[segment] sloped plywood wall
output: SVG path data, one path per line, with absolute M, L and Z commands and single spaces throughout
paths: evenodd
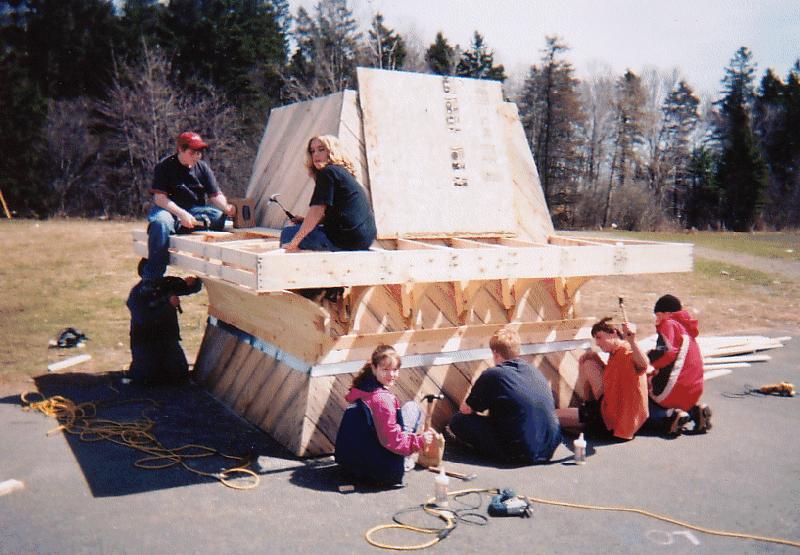
M 365 188 L 369 187 L 363 144 L 361 121 L 355 91 L 345 91 L 320 98 L 273 109 L 270 114 L 254 165 L 246 196 L 255 201 L 255 222 L 258 226 L 281 228 L 288 222 L 283 210 L 276 203 L 269 203 L 269 196 L 279 194 L 278 200 L 293 214 L 305 215 L 313 190 L 313 180 L 308 174 L 305 165 L 307 143 L 312 136 L 330 134 L 338 137 L 357 166 L 357 178 Z
M 503 101 L 499 82 L 358 68 L 359 100 L 362 111 L 368 164 L 373 190 L 373 202 L 379 238 L 514 234 L 516 226 L 512 213 L 512 186 L 502 119 L 499 113 Z

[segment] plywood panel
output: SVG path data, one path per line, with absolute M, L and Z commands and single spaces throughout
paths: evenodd
M 193 378 L 197 383 L 202 383 L 207 379 L 207 375 L 211 372 L 225 343 L 222 332 L 217 326 L 207 323 L 202 341 L 193 368 Z
M 330 318 L 328 312 L 314 303 L 298 295 L 286 292 L 273 294 L 259 295 L 220 281 L 204 280 L 209 295 L 209 313 L 216 317 L 280 348 L 304 360 L 314 362 L 322 353 L 322 343 L 328 338 L 329 322 Z
M 507 215 L 512 213 L 512 182 L 508 171 L 507 152 L 499 109 L 502 102 L 500 82 L 358 68 L 359 94 L 373 201 L 379 238 L 470 234 L 512 234 L 516 223 Z
M 259 148 L 248 187 L 246 196 L 254 200 L 256 225 L 279 228 L 286 224 L 286 216 L 276 204 L 268 202 L 269 196 L 276 193 L 281 195 L 280 200 L 291 212 L 302 215 L 306 212 L 313 188 L 313 181 L 308 175 L 305 163 L 307 143 L 312 136 L 326 134 L 338 135 L 345 92 L 340 92 L 320 98 L 273 109 Z M 359 146 L 356 139 L 343 137 L 345 145 L 358 162 Z
M 541 186 L 536 166 L 519 117 L 516 105 L 512 103 L 504 103 L 498 108 L 503 121 L 502 130 L 507 149 L 511 177 L 513 181 L 513 206 L 516 223 L 517 237 L 536 242 L 546 242 L 547 237 L 555 232 Z

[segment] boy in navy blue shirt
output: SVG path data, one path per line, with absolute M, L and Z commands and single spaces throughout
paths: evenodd
M 488 458 L 510 464 L 533 464 L 550 460 L 561 439 L 560 427 L 555 412 L 555 402 L 549 384 L 540 371 L 520 358 L 520 339 L 517 332 L 508 328 L 502 328 L 489 340 L 495 366 L 485 370 L 474 384 L 470 393 L 457 414 L 453 416 L 447 429 L 454 436 Z M 476 413 L 488 411 L 486 417 Z

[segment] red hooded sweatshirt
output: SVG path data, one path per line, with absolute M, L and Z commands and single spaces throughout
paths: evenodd
M 691 317 L 687 311 L 682 310 L 668 315 L 657 327 L 658 337 L 656 349 L 649 353 L 650 362 L 656 371 L 650 379 L 650 397 L 663 408 L 677 408 L 687 411 L 697 404 L 703 392 L 703 364 L 702 355 L 695 338 L 699 335 L 697 320 Z

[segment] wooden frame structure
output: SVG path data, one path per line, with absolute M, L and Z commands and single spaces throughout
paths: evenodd
M 350 91 L 273 110 L 255 164 L 247 196 L 254 202 L 257 227 L 170 237 L 170 264 L 202 276 L 209 295 L 209 323 L 195 363 L 195 378 L 232 409 L 266 431 L 298 456 L 331 453 L 351 379 L 379 343 L 393 344 L 403 358 L 403 368 L 395 390 L 402 401 L 442 392 L 448 401 L 436 403 L 433 424 L 440 429 L 465 398 L 473 382 L 489 364 L 488 338 L 500 327 L 511 325 L 521 333 L 523 357 L 537 365 L 549 380 L 561 407 L 574 402 L 582 386 L 577 370 L 577 354 L 588 347 L 590 319 L 579 317 L 579 288 L 593 276 L 691 271 L 693 245 L 561 236 L 554 232 L 515 106 L 501 100 L 498 83 L 359 69 L 359 93 Z M 313 187 L 302 165 L 308 137 L 328 133 L 337 135 L 359 165 L 359 177 L 376 208 L 379 237 L 369 251 L 284 253 L 277 242 L 284 214 L 267 201 L 277 191 L 290 211 L 303 214 Z M 493 227 L 493 217 L 471 222 L 474 206 L 448 212 L 440 228 L 429 220 L 446 205 L 470 198 L 478 204 L 492 202 L 500 190 L 512 200 L 493 204 L 509 212 L 510 220 Z M 444 143 L 429 159 L 416 154 L 419 167 L 394 168 L 412 134 L 425 144 Z M 344 293 L 335 300 L 308 300 L 298 289 L 342 287 Z M 420 186 L 438 188 L 433 206 L 419 207 Z M 135 252 L 147 256 L 146 232 L 133 233 Z M 413 134 L 391 130 L 417 123 Z M 400 101 L 386 100 L 385 90 L 391 90 Z M 403 206 L 404 190 L 412 206 Z

